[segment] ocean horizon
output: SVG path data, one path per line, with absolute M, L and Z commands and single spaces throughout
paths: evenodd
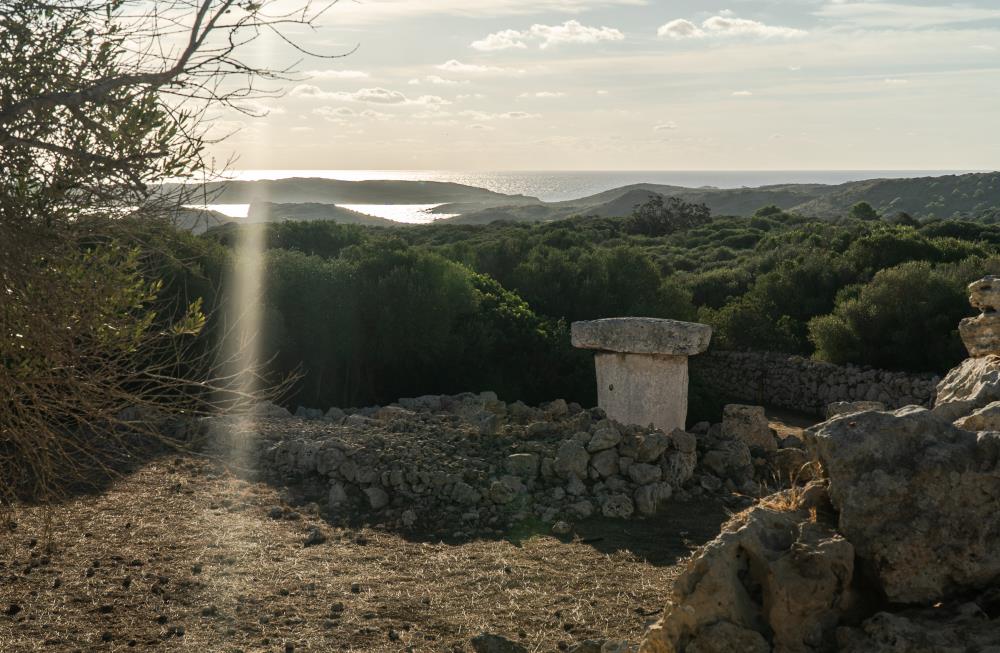
M 547 202 L 574 200 L 628 185 L 646 183 L 692 188 L 711 187 L 726 189 L 745 187 L 749 188 L 785 184 L 814 184 L 833 185 L 878 178 L 909 178 L 965 174 L 982 170 L 839 170 L 667 171 L 578 170 L 574 171 L 478 171 L 345 169 L 335 170 L 313 169 L 250 169 L 227 171 L 223 179 L 242 181 L 273 180 L 297 177 L 358 181 L 385 180 L 447 182 L 477 187 L 504 194 L 532 196 Z M 352 210 L 405 223 L 427 223 L 447 216 L 429 212 L 437 205 L 403 205 L 387 203 L 364 205 L 340 205 Z M 248 205 L 216 204 L 205 207 L 235 218 L 246 218 Z

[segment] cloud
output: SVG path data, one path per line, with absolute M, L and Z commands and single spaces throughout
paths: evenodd
M 541 91 L 533 93 L 526 92 L 519 95 L 520 98 L 532 98 L 551 99 L 565 97 L 567 93 L 563 92 Z
M 676 130 L 678 127 L 677 123 L 673 121 L 669 121 L 664 123 L 653 126 L 653 131 L 658 132 L 669 131 Z
M 469 118 L 475 121 L 512 120 L 519 120 L 537 118 L 541 117 L 540 114 L 534 114 L 521 111 L 515 111 L 499 113 L 493 113 L 478 111 L 467 110 L 457 114 L 462 117 Z
M 493 51 L 509 49 L 523 49 L 527 48 L 525 32 L 509 29 L 487 35 L 482 39 L 473 42 L 470 46 L 474 49 L 482 51 Z
M 369 73 L 356 70 L 309 70 L 302 73 L 303 75 L 312 79 L 360 79 L 370 77 Z
M 455 80 L 447 79 L 437 75 L 430 75 L 423 78 L 423 80 L 415 78 L 408 81 L 408 85 L 418 85 L 423 82 L 434 85 L 454 86 L 462 84 L 468 84 L 469 80 Z
M 750 91 L 744 90 L 734 91 L 732 94 L 733 97 L 750 97 L 754 94 Z
M 554 45 L 574 43 L 579 44 L 590 44 L 606 41 L 621 41 L 626 37 L 620 30 L 604 26 L 600 27 L 585 26 L 576 20 L 569 20 L 559 25 L 551 25 L 535 24 L 525 31 L 505 30 L 491 34 L 471 44 L 472 48 L 482 51 L 492 51 L 516 48 L 521 49 L 528 47 L 528 42 L 537 42 L 540 49 L 545 49 Z
M 270 115 L 281 115 L 286 113 L 285 107 L 274 106 L 255 100 L 249 100 L 234 102 L 234 107 L 240 111 L 258 117 L 262 117 Z
M 884 80 L 885 85 L 897 87 L 901 86 L 905 86 L 909 84 L 909 80 L 905 79 L 895 78 L 888 78 Z
M 436 68 L 447 72 L 468 74 L 485 75 L 514 75 L 523 74 L 525 71 L 521 69 L 513 69 L 487 65 L 471 64 L 463 63 L 455 59 L 453 59 L 441 64 L 437 65 Z
M 966 5 L 949 5 L 927 6 L 887 2 L 841 2 L 829 2 L 815 12 L 816 16 L 868 27 L 881 27 L 895 29 L 906 29 L 923 28 L 996 19 L 1000 18 L 1000 9 L 978 8 Z
M 473 99 L 482 99 L 486 97 L 486 95 L 481 93 L 473 93 L 469 94 L 460 94 L 456 96 L 456 100 L 463 101 Z
M 356 112 L 348 107 L 341 107 L 321 106 L 312 110 L 312 113 L 321 117 L 330 122 L 339 123 L 345 123 L 347 120 L 356 116 Z
M 985 44 L 978 44 L 970 46 L 972 49 L 980 51 L 989 52 L 993 52 L 997 50 L 996 46 Z
M 609 94 L 609 91 L 602 89 L 596 91 L 597 96 L 598 95 L 605 96 Z
M 378 87 L 372 88 L 365 88 L 352 92 L 338 91 L 334 92 L 324 91 L 317 86 L 303 84 L 293 88 L 290 94 L 295 97 L 369 103 L 391 105 L 418 105 L 439 106 L 451 103 L 440 96 L 426 95 L 411 99 L 401 92 Z
M 807 35 L 806 31 L 795 28 L 769 25 L 754 20 L 737 18 L 730 12 L 724 12 L 704 20 L 700 26 L 686 19 L 677 19 L 669 22 L 660 27 L 657 31 L 658 36 L 680 40 L 685 39 L 720 37 L 786 38 L 797 38 Z

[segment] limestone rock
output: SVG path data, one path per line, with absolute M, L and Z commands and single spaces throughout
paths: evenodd
M 574 440 L 566 440 L 561 443 L 557 452 L 553 465 L 554 472 L 562 478 L 567 479 L 574 477 L 580 479 L 586 478 L 589 456 L 584 446 Z
M 1000 356 L 989 355 L 981 357 L 967 359 L 951 370 L 937 386 L 937 394 L 934 406 L 934 412 L 950 422 L 1000 399 Z
M 868 411 L 872 410 L 877 411 L 882 411 L 886 410 L 886 406 L 882 403 L 877 401 L 853 401 L 849 402 L 835 402 L 826 406 L 826 417 L 829 419 L 841 415 Z
M 729 404 L 724 407 L 722 427 L 722 434 L 724 438 L 734 439 L 742 441 L 750 447 L 754 447 L 769 451 L 777 450 L 777 442 L 771 430 L 763 407 L 737 404 Z
M 1000 618 L 991 619 L 974 603 L 967 603 L 953 608 L 934 608 L 922 610 L 910 610 L 900 614 L 881 612 L 864 621 L 861 628 L 842 628 L 838 633 L 838 650 L 847 653 L 881 653 L 888 651 L 910 653 L 962 653 L 974 651 L 978 653 L 1000 653 Z
M 593 453 L 613 448 L 621 441 L 622 437 L 618 429 L 609 421 L 605 420 L 603 423 L 598 424 L 586 447 L 587 451 Z
M 668 483 L 675 488 L 679 488 L 692 478 L 697 465 L 697 456 L 696 452 L 672 451 L 664 455 L 661 461 L 660 466 L 662 470 L 662 480 Z
M 567 513 L 579 519 L 585 519 L 591 517 L 594 512 L 594 507 L 590 500 L 581 500 L 568 505 L 566 508 Z
M 740 440 L 723 440 L 718 443 L 715 448 L 705 454 L 702 461 L 704 466 L 721 478 L 734 480 L 737 484 L 753 479 L 753 471 L 752 458 L 747 444 Z
M 616 450 L 612 448 L 607 450 L 601 451 L 590 458 L 590 465 L 600 478 L 606 478 L 618 473 L 620 468 L 619 461 L 619 456 Z
M 673 447 L 679 451 L 686 453 L 692 453 L 696 451 L 697 443 L 697 437 L 693 434 L 680 429 L 674 429 L 668 436 Z M 705 430 L 707 433 L 707 426 Z
M 712 331 L 708 325 L 664 319 L 633 317 L 623 317 L 580 322 L 574 322 L 571 327 L 572 345 L 578 348 L 627 353 L 691 356 L 705 351 L 710 343 Z
M 527 480 L 533 479 L 537 477 L 539 472 L 539 458 L 538 454 L 532 453 L 518 453 L 508 456 L 505 462 L 505 467 L 509 473 Z
M 908 407 L 893 412 L 869 412 L 835 418 L 806 431 L 810 446 L 828 475 L 830 497 L 839 514 L 839 529 L 855 546 L 859 556 L 873 570 L 887 598 L 893 602 L 918 603 L 939 601 L 962 592 L 979 589 L 1000 580 L 1000 551 L 996 538 L 1000 530 L 1000 433 L 962 431 L 924 408 Z
M 671 439 L 660 431 L 654 431 L 639 437 L 638 447 L 635 456 L 635 460 L 640 463 L 651 463 L 657 460 L 671 444 Z
M 663 616 L 647 633 L 640 649 L 641 653 L 771 651 L 763 636 L 768 634 L 775 651 L 801 653 L 831 650 L 841 606 L 850 599 L 854 557 L 854 546 L 826 525 L 811 521 L 806 511 L 781 512 L 758 506 L 733 518 L 714 541 L 705 546 L 677 581 Z
M 662 476 L 662 470 L 659 466 L 645 463 L 635 463 L 630 466 L 628 473 L 630 478 L 638 485 L 645 485 L 660 480 Z
M 960 418 L 954 422 L 955 426 L 962 429 L 972 431 L 1000 431 L 1000 401 L 991 403 L 967 416 Z
M 602 505 L 602 513 L 605 517 L 626 519 L 632 516 L 634 512 L 634 505 L 632 500 L 628 495 L 622 494 L 614 494 L 607 498 Z
M 528 653 L 528 649 L 522 645 L 507 638 L 502 636 L 484 632 L 472 638 L 471 643 L 472 647 L 476 653 Z
M 634 504 L 639 513 L 643 515 L 650 516 L 656 514 L 660 506 L 672 497 L 672 489 L 670 485 L 666 483 L 652 483 L 639 487 L 634 494 Z
M 970 294 L 970 304 L 982 312 L 978 317 L 962 319 L 959 325 L 959 332 L 966 347 L 972 357 L 980 357 L 992 354 L 1000 354 L 1000 316 L 997 312 L 1000 307 L 1000 277 L 988 276 L 971 283 L 968 287 Z
M 372 509 L 375 510 L 379 510 L 389 504 L 389 495 L 382 488 L 376 487 L 370 487 L 363 490 L 366 496 Z

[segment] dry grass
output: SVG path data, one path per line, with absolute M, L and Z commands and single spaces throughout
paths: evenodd
M 680 570 L 677 560 L 715 533 L 724 514 L 718 507 L 690 506 L 683 515 L 647 522 L 593 523 L 583 539 L 564 542 L 546 535 L 530 537 L 518 545 L 502 540 L 479 540 L 456 544 L 419 542 L 391 532 L 333 527 L 307 511 L 292 519 L 270 519 L 271 508 L 284 505 L 273 488 L 235 479 L 191 458 L 154 462 L 99 495 L 77 498 L 51 509 L 21 508 L 16 527 L 0 538 L 0 651 L 292 651 L 467 651 L 469 638 L 484 629 L 520 640 L 532 651 L 552 651 L 586 638 L 614 637 L 636 640 L 664 600 Z M 303 546 L 309 528 L 319 528 L 329 539 L 319 546 Z

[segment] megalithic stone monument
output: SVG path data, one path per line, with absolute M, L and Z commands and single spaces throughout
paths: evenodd
M 708 325 L 665 319 L 625 317 L 573 323 L 571 333 L 573 347 L 596 350 L 595 361 L 598 390 L 598 404 L 610 418 L 625 424 L 652 425 L 668 433 L 676 428 L 685 428 L 688 393 L 688 357 L 706 351 L 713 331 Z

